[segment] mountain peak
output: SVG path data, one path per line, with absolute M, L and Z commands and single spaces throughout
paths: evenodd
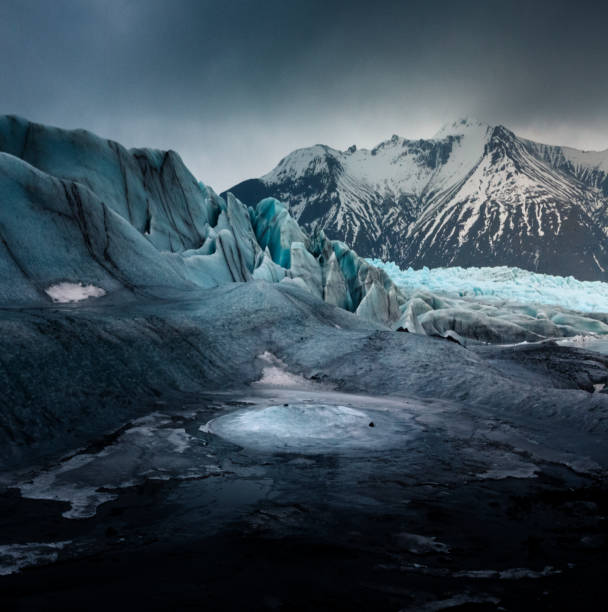
M 464 117 L 444 125 L 433 137 L 434 140 L 442 140 L 449 136 L 461 136 L 473 132 L 486 132 L 491 127 L 486 123 L 471 117 Z
M 351 245 L 358 253 L 395 260 L 402 267 L 508 265 L 551 274 L 570 274 L 584 280 L 606 280 L 608 276 L 608 163 L 600 153 L 589 154 L 567 148 L 546 146 L 522 139 L 502 124 L 487 124 L 471 117 L 457 119 L 444 127 L 431 139 L 411 140 L 394 135 L 370 150 L 352 147 L 343 152 L 319 146 L 291 153 L 277 168 L 254 183 L 248 182 L 233 187 L 234 194 L 251 205 L 269 195 L 288 202 L 293 216 L 307 228 L 318 222 L 327 235 Z

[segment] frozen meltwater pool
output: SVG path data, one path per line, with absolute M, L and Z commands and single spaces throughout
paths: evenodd
M 416 428 L 407 414 L 400 415 L 376 410 L 363 410 L 341 405 L 325 403 L 287 403 L 239 410 L 212 420 L 200 428 L 204 431 L 217 435 L 240 446 L 262 451 L 270 451 L 308 453 L 336 453 L 352 450 L 393 448 L 403 444 Z

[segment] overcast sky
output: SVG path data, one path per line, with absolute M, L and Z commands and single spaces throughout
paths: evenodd
M 525 136 L 546 142 L 590 149 L 608 149 L 608 3 L 582 0 L 451 1 L 213 0 L 0 0 L 0 113 L 18 114 L 33 120 L 65 127 L 82 127 L 129 145 L 176 149 L 196 176 L 220 191 L 244 179 L 264 174 L 292 149 L 321 142 L 342 149 L 352 144 L 371 147 L 395 133 L 409 138 L 430 137 L 445 123 L 464 116 L 504 125 Z

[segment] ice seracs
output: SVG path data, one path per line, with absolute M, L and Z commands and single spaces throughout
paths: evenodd
M 391 290 L 391 281 L 343 245 L 331 242 L 322 232 L 307 235 L 292 216 L 287 205 L 267 197 L 249 208 L 231 194 L 222 199 L 209 187 L 195 180 L 176 153 L 141 149 L 128 149 L 82 130 L 70 131 L 40 125 L 15 117 L 0 117 L 0 226 L 0 303 L 15 305 L 76 302 L 110 293 L 145 299 L 181 295 L 234 282 L 291 282 L 320 299 L 355 312 L 364 300 L 361 311 L 381 324 L 390 324 L 396 316 L 394 308 L 389 312 L 384 305 Z
M 371 264 L 386 271 L 396 285 L 406 291 L 425 290 L 449 297 L 493 298 L 531 305 L 551 305 L 582 312 L 608 312 L 608 283 L 579 281 L 572 277 L 555 276 L 530 272 L 516 267 L 469 267 L 423 268 L 415 270 L 411 268 L 403 269 L 393 262 L 376 259 L 369 259 Z
M 465 339 L 498 344 L 539 341 L 544 339 L 581 336 L 608 336 L 608 284 L 600 282 L 583 282 L 573 279 L 532 273 L 516 268 L 445 268 L 414 270 L 402 270 L 392 262 L 371 260 L 375 267 L 385 270 L 399 289 L 401 318 L 396 324 L 397 329 L 414 333 L 441 336 L 461 342 Z

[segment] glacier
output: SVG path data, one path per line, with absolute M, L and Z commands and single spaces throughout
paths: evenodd
M 345 245 L 330 240 L 321 232 L 305 235 L 284 204 L 270 197 L 249 208 L 229 193 L 224 200 L 190 174 L 176 153 L 139 149 L 130 150 L 82 130 L 66 131 L 31 123 L 16 117 L 0 117 L 0 197 L 5 204 L 0 208 L 0 303 L 16 307 L 44 305 L 50 301 L 75 301 L 66 294 L 68 287 L 94 287 L 87 290 L 94 297 L 148 299 L 214 287 L 227 283 L 260 280 L 269 282 L 294 281 L 320 298 L 387 325 L 396 315 L 391 300 L 395 290 L 387 276 L 362 260 Z
M 462 295 L 432 286 L 403 284 L 386 265 L 370 262 L 317 227 L 303 228 L 294 218 L 289 203 L 266 197 L 248 206 L 229 193 L 222 197 L 191 175 L 176 153 L 127 148 L 84 131 L 59 130 L 13 117 L 0 118 L 0 580 L 3 601 L 8 608 L 55 609 L 104 609 L 128 599 L 130 607 L 177 608 L 200 603 L 212 609 L 250 609 L 253 602 L 268 602 L 267 608 L 323 608 L 327 601 L 340 601 L 349 609 L 423 609 L 429 602 L 448 601 L 456 590 L 504 604 L 532 592 L 525 576 L 505 586 L 500 578 L 524 570 L 560 603 L 563 585 L 577 585 L 576 596 L 606 572 L 600 519 L 605 509 L 608 358 L 599 351 L 607 322 L 602 313 L 574 311 L 561 305 L 513 302 L 501 295 Z M 167 585 L 161 594 L 149 584 Z
M 570 277 L 561 277 L 534 273 L 516 268 L 503 267 L 491 268 L 471 268 L 401 269 L 393 262 L 384 262 L 379 259 L 369 259 L 369 263 L 386 272 L 399 289 L 404 301 L 400 306 L 402 314 L 394 328 L 409 332 L 447 337 L 459 342 L 474 341 L 501 344 L 542 341 L 548 339 L 584 336 L 604 336 L 608 334 L 608 284 L 597 281 L 583 282 Z
M 223 199 L 191 175 L 176 153 L 137 149 L 129 150 L 83 131 L 58 130 L 13 117 L 0 118 L 0 196 L 10 205 L 0 208 L 0 302 L 12 307 L 47 306 L 51 287 L 91 287 L 98 304 L 182 296 L 230 283 L 255 281 L 295 286 L 326 302 L 388 328 L 454 339 L 498 343 L 507 343 L 608 332 L 606 316 L 596 311 L 605 293 L 605 285 L 541 276 L 505 268 L 493 272 L 492 282 L 464 272 L 453 278 L 450 291 L 447 278 L 433 273 L 407 271 L 408 279 L 395 267 L 378 260 L 364 260 L 344 243 L 330 239 L 316 226 L 307 234 L 292 217 L 288 204 L 266 197 L 253 206 L 246 206 L 230 193 Z M 590 313 L 583 315 L 584 306 L 571 310 L 585 291 Z M 522 304 L 517 307 L 506 304 L 514 299 Z M 531 308 L 541 300 L 542 309 Z
M 523 304 L 538 305 L 552 305 L 580 312 L 608 312 L 608 283 L 600 281 L 580 281 L 571 276 L 565 277 L 532 272 L 515 267 L 499 266 L 494 267 L 464 268 L 458 266 L 441 268 L 402 269 L 393 262 L 370 257 L 369 263 L 386 271 L 396 285 L 408 292 L 418 289 L 425 289 L 431 292 L 452 297 L 497 298 Z
M 453 278 L 450 293 L 445 273 L 437 283 L 436 272 L 401 272 L 393 265 L 363 259 L 345 243 L 328 238 L 318 226 L 306 233 L 293 218 L 288 205 L 274 198 L 263 198 L 254 206 L 246 206 L 230 193 L 223 198 L 192 176 L 176 153 L 123 147 L 82 130 L 68 131 L 32 123 L 17 117 L 0 117 L 0 291 L 2 342 L 0 378 L 6 399 L 0 436 L 7 441 L 6 460 L 18 461 L 22 453 L 38 453 L 110 426 L 156 397 L 220 386 L 230 379 L 246 385 L 262 375 L 260 355 L 271 354 L 282 362 L 301 361 L 294 374 L 323 377 L 319 364 L 340 345 L 309 340 L 317 334 L 344 337 L 354 330 L 370 334 L 400 330 L 461 343 L 504 344 L 606 334 L 608 321 L 605 315 L 570 311 L 560 306 L 536 306 L 505 300 L 506 289 L 475 297 L 483 283 Z M 603 383 L 601 363 L 591 360 L 588 375 L 559 377 L 560 383 L 588 389 Z M 512 272 L 513 285 L 547 286 L 538 277 Z M 601 283 L 582 284 L 570 279 L 568 296 L 594 286 L 603 292 Z M 452 390 L 465 384 L 456 377 L 449 386 Z

